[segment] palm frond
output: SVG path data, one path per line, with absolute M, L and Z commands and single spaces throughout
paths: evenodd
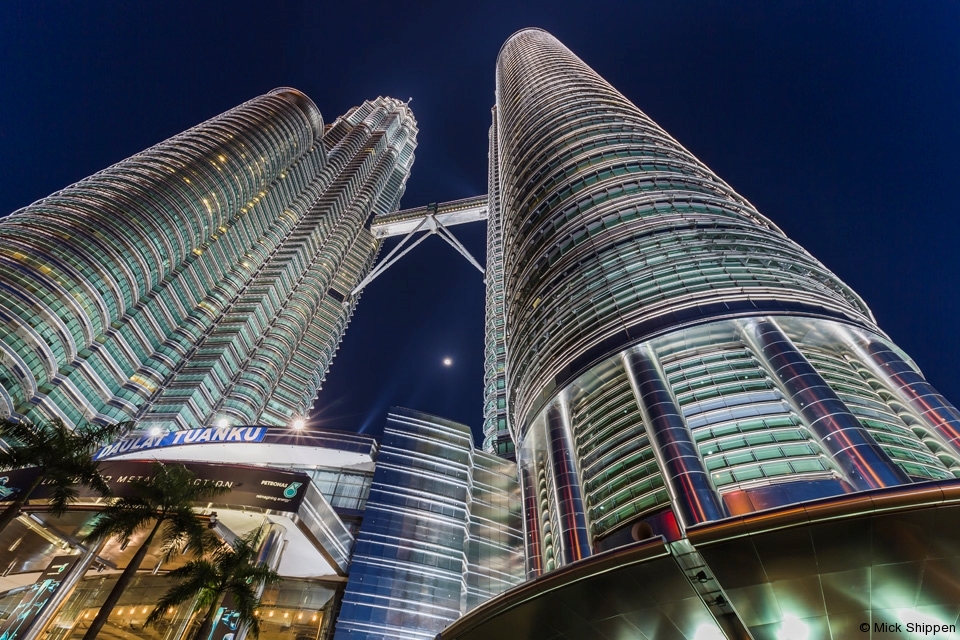
M 6 449 L 0 459 L 0 465 L 7 469 L 31 466 L 43 466 L 48 458 L 52 444 L 58 431 L 66 431 L 70 430 L 58 418 L 45 423 L 35 424 L 26 420 L 19 421 L 7 420 L 0 424 L 0 437 L 6 445 Z
M 232 594 L 234 606 L 238 613 L 238 621 L 247 625 L 248 631 L 254 638 L 258 638 L 260 633 L 260 621 L 256 613 L 260 600 L 254 586 L 243 581 L 232 581 L 226 590 Z
M 216 579 L 217 576 L 214 564 L 208 560 L 203 558 L 198 558 L 192 560 L 177 568 L 168 572 L 167 576 L 177 579 L 191 579 L 198 577 L 208 581 L 212 579 Z
M 181 570 L 187 569 L 189 565 L 185 565 L 177 570 L 181 572 L 177 577 L 188 578 L 183 582 L 179 583 L 167 591 L 158 601 L 155 607 L 147 617 L 145 624 L 149 625 L 161 619 L 169 608 L 178 606 L 183 603 L 193 599 L 202 587 L 206 577 L 200 575 L 192 576 Z M 173 572 L 167 575 L 173 576 Z
M 87 473 L 78 474 L 78 482 L 88 487 L 101 496 L 106 497 L 111 494 L 111 490 L 106 480 L 97 468 L 94 473 L 86 474 Z
M 210 606 L 226 593 L 231 594 L 241 623 L 247 624 L 252 637 L 258 637 L 260 630 L 259 621 L 255 614 L 259 601 L 258 593 L 263 585 L 277 583 L 281 577 L 264 563 L 255 564 L 263 534 L 262 529 L 256 529 L 228 544 L 221 542 L 211 549 L 206 557 L 194 560 L 168 574 L 171 578 L 183 580 L 176 588 L 177 597 L 186 592 L 198 598 L 196 609 Z M 167 594 L 172 596 L 173 590 Z
M 195 475 L 182 464 L 163 464 L 158 462 L 153 464 L 151 475 L 135 479 L 129 483 L 133 495 L 116 500 L 99 515 L 86 539 L 114 537 L 124 541 L 155 519 L 163 522 L 160 532 L 164 560 L 168 561 L 176 555 L 186 552 L 202 555 L 209 544 L 209 534 L 193 510 L 193 503 L 228 489 L 197 481 Z
M 50 496 L 49 509 L 53 515 L 58 516 L 64 514 L 71 502 L 75 501 L 79 494 L 76 486 L 68 481 L 54 481 L 50 486 Z M 55 475 L 54 479 L 59 480 Z
M 129 421 L 105 425 L 87 423 L 79 426 L 74 431 L 78 447 L 93 453 L 103 445 L 126 436 L 136 427 L 136 423 Z
M 29 466 L 32 460 L 37 457 L 35 450 L 36 449 L 34 428 L 32 424 L 26 421 L 5 420 L 0 425 L 0 438 L 5 444 L 4 450 L 0 452 L 0 467 L 6 470 Z
M 196 513 L 188 506 L 183 506 L 166 514 L 166 519 L 161 536 L 162 548 L 164 552 L 164 559 L 168 561 L 173 557 L 185 552 L 190 552 L 196 555 L 202 555 L 205 550 L 206 528 L 199 520 Z
M 98 515 L 91 529 L 85 538 L 86 542 L 114 537 L 122 541 L 128 539 L 155 519 L 156 512 L 137 498 L 124 498 L 117 500 Z
M 255 584 L 269 585 L 277 583 L 282 579 L 277 572 L 264 563 L 254 565 L 249 565 L 249 569 L 246 573 L 245 577 L 245 581 Z
M 197 480 L 195 474 L 181 464 L 165 464 L 154 462 L 151 475 L 131 482 L 132 489 L 145 500 L 153 504 L 158 511 L 167 512 L 222 494 L 230 490 L 229 488 L 216 486 L 213 482 Z
M 16 421 L 8 420 L 0 423 L 0 440 L 6 445 L 0 453 L 0 469 L 36 467 L 45 483 L 51 490 L 51 510 L 59 516 L 78 495 L 76 484 L 89 486 L 102 495 L 109 495 L 109 489 L 98 468 L 98 462 L 93 460 L 93 455 L 100 444 L 129 432 L 132 423 L 119 423 L 111 425 L 95 425 L 85 424 L 72 429 L 59 418 L 35 424 L 26 420 Z

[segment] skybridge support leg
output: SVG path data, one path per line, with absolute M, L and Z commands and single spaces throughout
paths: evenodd
M 460 253 L 465 258 L 480 271 L 481 275 L 485 275 L 484 269 L 446 227 L 439 223 L 437 223 L 437 228 L 435 233 L 437 233 Z
M 434 214 L 430 213 L 423 218 L 412 231 L 407 234 L 398 244 L 351 292 L 351 297 L 355 296 L 364 288 L 380 275 L 397 262 L 405 255 L 431 235 L 437 234 L 455 249 L 484 275 L 484 269 L 469 252 L 444 225 L 437 220 Z M 409 246 L 400 251 L 409 240 L 420 231 L 426 232 Z

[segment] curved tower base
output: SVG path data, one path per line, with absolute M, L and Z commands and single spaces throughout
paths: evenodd
M 671 543 L 660 537 L 590 557 L 510 590 L 464 616 L 438 636 L 438 640 L 590 638 L 628 638 L 666 640 L 793 640 L 820 638 L 852 638 L 891 633 L 890 637 L 954 637 L 960 611 L 960 539 L 960 481 L 943 481 L 834 497 L 690 528 L 686 539 Z

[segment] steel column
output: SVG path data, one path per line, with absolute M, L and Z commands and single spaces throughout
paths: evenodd
M 526 568 L 526 579 L 529 580 L 537 577 L 543 572 L 541 549 L 542 534 L 540 528 L 540 512 L 534 463 L 530 461 L 522 461 L 518 463 L 522 495 L 524 516 L 524 537 L 526 552 L 525 564 Z
M 273 570 L 278 569 L 286 543 L 285 537 L 286 531 L 285 527 L 265 519 L 261 526 L 261 534 L 258 552 L 254 565 L 265 564 Z M 241 625 L 236 634 L 236 640 L 246 640 L 248 629 L 247 625 Z M 261 584 L 257 590 L 258 601 L 265 591 L 265 585 Z
M 890 347 L 879 340 L 854 335 L 851 331 L 845 329 L 839 332 L 846 346 L 851 349 L 860 361 L 868 367 L 887 388 L 918 415 L 931 429 L 931 435 L 953 455 L 960 457 L 960 412 L 925 380 L 922 375 L 906 362 Z
M 756 356 L 767 368 L 772 378 L 825 450 L 844 473 L 848 482 L 857 490 L 868 490 L 911 483 L 909 477 L 894 463 L 791 341 L 770 318 L 741 322 L 741 335 Z
M 648 345 L 642 345 L 623 353 L 622 358 L 635 396 L 642 412 L 644 423 L 679 522 L 683 528 L 696 524 L 722 519 L 727 515 L 720 499 L 714 488 L 695 442 L 655 355 Z
M 99 551 L 105 542 L 101 541 L 93 543 L 84 551 L 83 555 L 71 569 L 47 603 L 43 609 L 25 631 L 22 640 L 35 640 L 43 636 L 47 628 L 73 593 L 77 584 L 85 575 L 96 559 Z
M 550 404 L 546 411 L 546 426 L 547 446 L 553 483 L 555 504 L 557 505 L 560 530 L 556 533 L 559 544 L 558 565 L 562 566 L 590 556 L 591 552 L 581 489 L 573 449 L 573 439 L 569 424 L 566 406 L 561 400 Z

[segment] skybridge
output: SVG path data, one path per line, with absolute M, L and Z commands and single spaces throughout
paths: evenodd
M 488 219 L 488 196 L 484 195 L 441 203 L 434 203 L 415 208 L 402 210 L 376 217 L 370 229 L 374 236 L 381 239 L 398 236 L 404 236 L 400 243 L 351 291 L 351 296 L 358 294 L 361 290 L 418 245 L 431 235 L 438 235 L 455 249 L 484 275 L 484 269 L 447 227 Z M 410 245 L 406 244 L 417 235 L 423 233 Z

